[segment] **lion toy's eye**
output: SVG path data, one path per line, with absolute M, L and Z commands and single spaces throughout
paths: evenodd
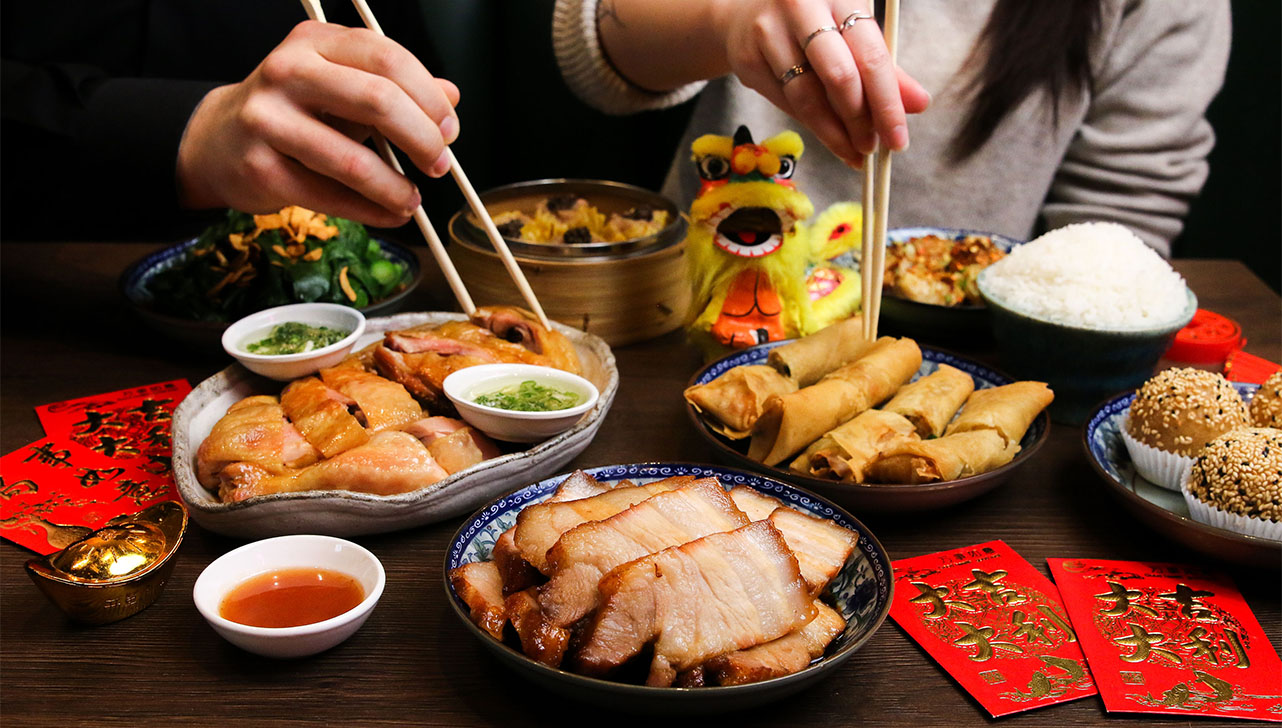
M 788 179 L 793 176 L 796 166 L 796 158 L 790 155 L 782 155 L 780 158 L 780 165 L 778 173 L 775 176 L 776 179 Z
M 697 166 L 700 177 L 705 180 L 717 180 L 724 179 L 729 176 L 730 166 L 729 161 L 725 158 L 720 156 L 710 155 L 699 159 Z

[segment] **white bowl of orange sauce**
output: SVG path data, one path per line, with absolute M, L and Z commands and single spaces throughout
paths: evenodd
M 274 658 L 295 658 L 315 654 L 336 646 L 354 634 L 369 616 L 384 590 L 386 576 L 380 561 L 368 550 L 350 541 L 322 535 L 292 535 L 255 541 L 224 554 L 209 565 L 196 580 L 192 595 L 197 609 L 219 635 L 239 647 L 253 653 Z

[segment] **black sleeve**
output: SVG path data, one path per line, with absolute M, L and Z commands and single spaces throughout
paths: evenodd
M 2 77 L 3 104 L 0 108 L 4 151 L 0 161 L 0 202 L 6 211 L 0 236 L 10 240 L 84 237 L 90 239 L 171 234 L 187 217 L 178 207 L 175 173 L 178 147 L 189 116 L 203 97 L 218 84 L 204 81 L 110 77 L 100 70 L 83 64 L 39 65 L 4 58 Z

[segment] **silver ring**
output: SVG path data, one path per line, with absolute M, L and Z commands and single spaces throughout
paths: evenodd
M 780 85 L 785 85 L 793 79 L 806 73 L 809 69 L 807 63 L 803 62 L 790 68 L 781 75 L 779 79 Z
M 875 16 L 871 13 L 866 13 L 861 11 L 857 11 L 852 13 L 843 20 L 840 26 L 840 31 L 844 32 L 846 30 L 852 27 L 857 21 L 865 19 L 873 19 L 875 22 Z
M 809 34 L 802 43 L 801 45 L 803 52 L 815 38 L 824 33 L 839 30 L 838 25 L 827 25 L 819 28 Z

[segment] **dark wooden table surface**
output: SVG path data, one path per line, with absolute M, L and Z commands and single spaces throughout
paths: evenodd
M 530 725 L 619 719 L 541 692 L 498 663 L 458 624 L 439 583 L 444 550 L 460 519 L 402 532 L 356 539 L 382 559 L 387 571 L 386 593 L 366 625 L 350 641 L 320 656 L 285 662 L 257 658 L 222 641 L 199 616 L 189 594 L 203 566 L 240 543 L 191 526 L 167 588 L 154 605 L 132 618 L 99 628 L 72 625 L 31 585 L 22 566 L 31 553 L 7 541 L 0 545 L 0 720 L 6 726 L 242 725 L 283 726 L 339 722 L 355 725 Z M 44 435 L 31 409 L 39 404 L 181 377 L 195 384 L 228 364 L 223 356 L 177 350 L 133 319 L 115 287 L 124 265 L 156 246 L 10 243 L 0 247 L 2 348 L 1 447 L 6 453 Z M 999 490 L 948 510 L 904 515 L 858 513 L 896 559 L 1000 538 L 1044 572 L 1046 557 L 1081 557 L 1207 563 L 1231 573 L 1276 646 L 1280 642 L 1279 568 L 1253 570 L 1218 564 L 1149 531 L 1120 509 L 1086 461 L 1078 429 L 1058 426 L 1035 458 Z M 990 721 L 979 707 L 889 620 L 836 674 L 796 697 L 731 718 L 746 725 L 977 725 Z M 653 460 L 707 461 L 713 456 L 685 419 L 679 392 L 699 362 L 677 333 L 617 350 L 621 390 L 596 440 L 572 465 L 585 466 Z M 1251 352 L 1275 361 L 1282 359 L 1282 303 L 1239 262 L 1181 260 L 1176 264 L 1204 305 L 1243 323 Z M 1088 699 L 1003 719 L 1005 725 L 1090 725 L 1151 720 L 1106 714 L 1099 699 Z M 406 310 L 438 309 L 443 303 L 427 283 Z

